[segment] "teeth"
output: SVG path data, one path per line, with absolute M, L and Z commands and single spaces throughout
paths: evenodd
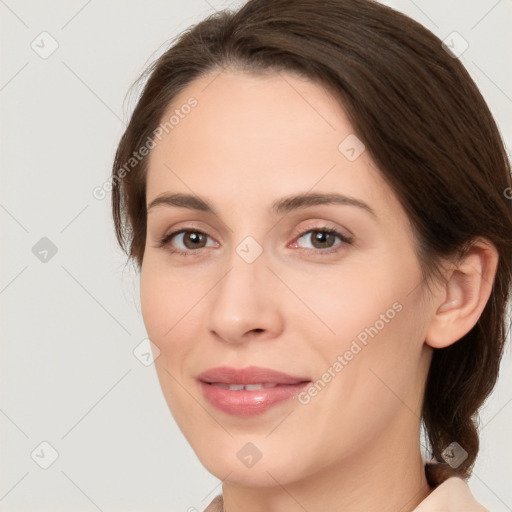
M 246 390 L 256 390 L 263 389 L 263 384 L 249 384 L 244 386 Z
M 227 389 L 232 390 L 242 390 L 244 389 L 244 385 L 242 384 L 237 384 L 235 385 L 229 385 L 228 384 Z
M 271 388 L 277 386 L 277 384 L 270 383 L 260 384 L 234 384 L 230 385 L 223 383 L 212 383 L 212 385 L 226 389 L 235 391 L 242 390 L 257 390 Z

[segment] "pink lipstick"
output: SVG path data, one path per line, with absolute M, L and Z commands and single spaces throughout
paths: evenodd
M 240 416 L 249 416 L 263 413 L 273 406 L 298 395 L 303 388 L 311 382 L 309 378 L 294 376 L 266 368 L 252 366 L 239 369 L 224 366 L 210 369 L 202 373 L 198 377 L 203 395 L 214 407 L 228 414 Z

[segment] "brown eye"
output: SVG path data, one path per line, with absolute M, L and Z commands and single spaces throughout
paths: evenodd
M 163 238 L 160 245 L 161 247 L 166 246 L 173 252 L 184 253 L 208 247 L 215 247 L 216 244 L 207 234 L 200 231 L 184 229 L 170 234 Z
M 311 237 L 312 245 L 316 248 L 328 248 L 332 247 L 335 242 L 335 236 L 331 233 L 323 231 L 313 231 Z
M 194 249 L 201 248 L 205 246 L 207 235 L 203 234 L 205 233 L 189 231 L 182 233 L 184 235 L 182 241 L 184 245 L 187 249 Z
M 330 249 L 344 243 L 351 243 L 350 240 L 342 235 L 337 231 L 333 229 L 318 229 L 310 230 L 304 233 L 298 238 L 297 243 L 299 246 L 307 249 Z M 340 239 L 340 243 L 336 243 L 336 239 Z

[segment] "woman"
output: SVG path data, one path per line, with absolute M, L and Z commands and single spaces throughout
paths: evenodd
M 148 80 L 117 150 L 113 171 L 113 214 L 119 243 L 140 268 L 142 315 L 156 355 L 155 364 L 165 398 L 178 425 L 204 466 L 223 482 L 222 492 L 205 510 L 309 510 L 388 511 L 485 510 L 472 496 L 466 483 L 478 454 L 478 434 L 473 418 L 496 382 L 505 338 L 505 311 L 511 284 L 512 219 L 510 167 L 495 123 L 477 88 L 459 61 L 424 27 L 389 8 L 367 0 L 251 0 L 235 12 L 219 12 L 185 32 L 148 70 Z M 430 462 L 425 463 L 421 450 L 420 427 L 426 432 Z

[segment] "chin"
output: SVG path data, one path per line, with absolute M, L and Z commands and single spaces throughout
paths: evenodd
M 268 487 L 275 486 L 277 482 L 283 485 L 300 477 L 291 473 L 290 469 L 293 465 L 292 461 L 273 461 L 263 462 L 263 458 L 256 463 L 251 467 L 247 467 L 238 460 L 232 456 L 225 456 L 223 460 L 221 455 L 217 454 L 212 460 L 204 458 L 200 459 L 204 467 L 213 475 L 219 479 L 234 485 L 252 487 Z
M 308 468 L 303 465 L 305 461 L 298 456 L 296 448 L 290 445 L 286 445 L 286 439 L 276 439 L 273 443 L 263 435 L 236 435 L 232 438 L 221 440 L 217 438 L 213 439 L 206 432 L 194 439 L 189 439 L 191 445 L 202 465 L 213 475 L 219 479 L 239 486 L 262 487 L 274 486 L 278 483 L 284 485 L 300 479 L 308 473 Z

